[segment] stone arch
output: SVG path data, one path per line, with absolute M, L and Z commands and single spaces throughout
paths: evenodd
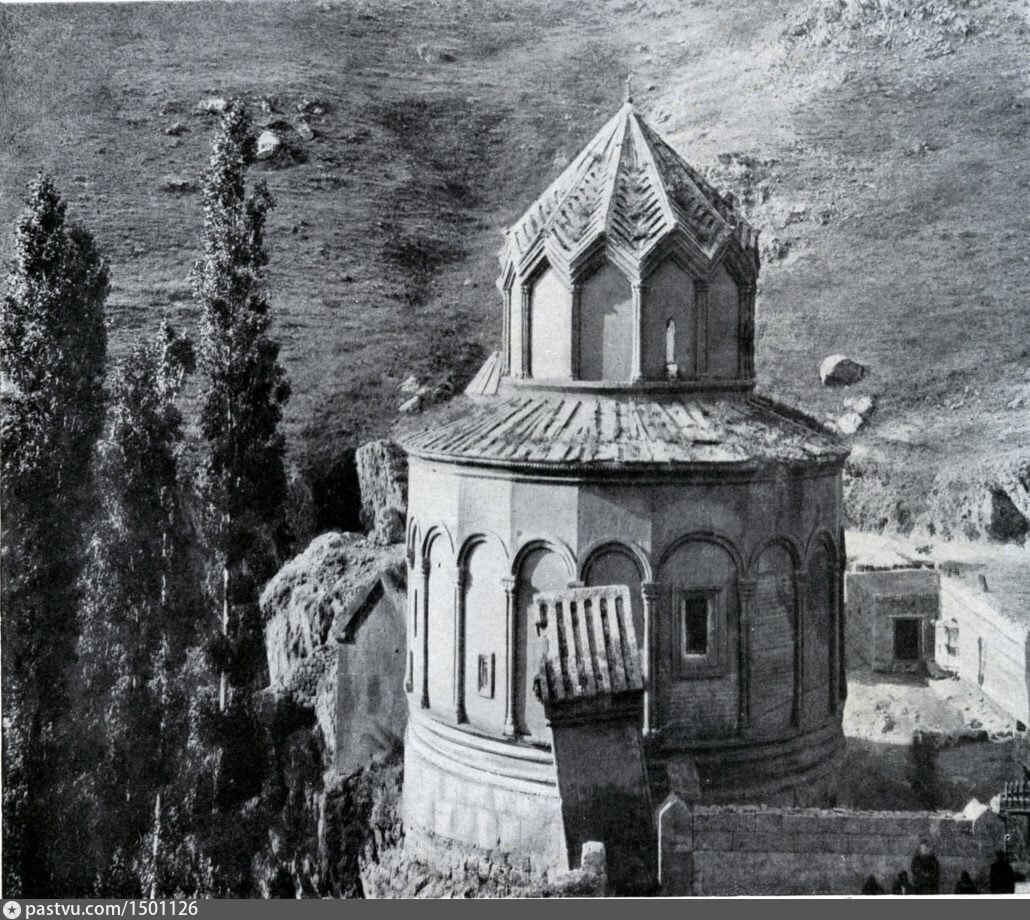
M 777 535 L 766 540 L 753 549 L 750 555 L 746 571 L 751 578 L 755 575 L 755 567 L 762 555 L 769 549 L 777 546 L 783 549 L 790 557 L 792 563 L 793 571 L 797 571 L 803 567 L 803 556 L 795 540 L 786 535 Z
M 676 538 L 666 546 L 659 556 L 658 571 L 660 572 L 674 553 L 684 545 L 690 542 L 698 541 L 711 543 L 719 546 L 727 552 L 733 561 L 738 575 L 742 575 L 745 570 L 742 554 L 732 539 L 715 531 L 693 531 Z
M 510 715 L 512 728 L 516 733 L 527 734 L 536 740 L 549 741 L 549 735 L 542 705 L 534 694 L 533 683 L 543 646 L 543 637 L 537 632 L 534 599 L 538 592 L 564 589 L 575 575 L 575 559 L 570 550 L 559 541 L 547 539 L 531 539 L 523 543 L 513 560 L 512 571 L 514 577 L 513 612 L 513 650 L 510 680 Z
M 752 553 L 748 569 L 749 580 L 755 587 L 749 622 L 749 654 L 751 681 L 750 708 L 751 724 L 756 733 L 779 733 L 799 723 L 800 624 L 797 576 L 800 566 L 800 558 L 795 542 L 783 536 L 766 540 Z
M 502 539 L 492 531 L 470 535 L 464 542 L 457 557 L 458 579 L 458 617 L 456 659 L 456 708 L 458 720 L 470 723 L 473 727 L 499 734 L 504 726 L 507 692 L 506 658 L 507 602 L 504 583 L 509 571 L 508 551 Z
M 433 542 L 439 538 L 446 539 L 447 547 L 453 557 L 454 551 L 454 541 L 446 525 L 440 524 L 433 524 L 422 538 L 420 546 L 420 551 L 419 555 L 421 559 L 425 559 Z
M 419 545 L 419 529 L 417 521 L 412 515 L 408 520 L 406 542 L 406 554 L 409 566 L 413 568 L 416 564 Z
M 540 549 L 548 550 L 558 555 L 564 563 L 568 572 L 569 581 L 576 579 L 577 572 L 576 557 L 570 547 L 562 541 L 552 537 L 532 535 L 522 540 L 511 560 L 510 575 L 517 578 L 526 556 L 533 551 Z
M 578 570 L 578 576 L 580 580 L 585 581 L 590 567 L 601 554 L 608 552 L 621 553 L 630 558 L 636 567 L 641 581 L 651 581 L 653 578 L 650 560 L 647 553 L 635 543 L 628 543 L 613 539 L 604 539 L 591 544 L 581 555 L 581 559 Z
M 736 735 L 741 726 L 743 684 L 740 659 L 742 649 L 740 579 L 743 561 L 734 542 L 715 532 L 697 531 L 678 536 L 660 555 L 655 574 L 659 588 L 654 633 L 656 723 L 663 726 L 675 725 L 685 736 L 701 739 L 724 738 Z M 707 606 L 707 636 L 703 653 L 696 654 L 686 646 L 692 603 L 700 600 Z
M 476 547 L 483 543 L 490 542 L 496 543 L 507 560 L 508 556 L 508 549 L 503 539 L 495 531 L 486 530 L 467 536 L 461 545 L 456 556 L 456 564 L 459 570 L 466 571 L 470 555 Z
M 805 598 L 802 628 L 803 668 L 803 707 L 802 724 L 817 724 L 836 710 L 837 686 L 836 660 L 838 641 L 837 610 L 837 547 L 832 535 L 824 529 L 814 531 L 808 542 L 805 557 L 806 578 L 804 584 Z
M 645 632 L 642 584 L 652 581 L 651 567 L 646 553 L 636 545 L 615 540 L 606 540 L 594 544 L 583 554 L 579 569 L 579 580 L 589 587 L 610 584 L 625 584 L 630 590 L 633 626 L 638 647 L 643 649 Z

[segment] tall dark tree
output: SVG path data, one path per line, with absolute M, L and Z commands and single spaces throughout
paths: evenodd
M 248 194 L 246 177 L 257 150 L 251 121 L 240 103 L 232 103 L 222 118 L 204 185 L 204 252 L 194 269 L 194 292 L 203 314 L 198 345 L 203 384 L 201 427 L 204 442 L 201 477 L 206 551 L 210 560 L 209 589 L 221 623 L 220 635 L 210 644 L 210 656 L 219 673 L 218 711 L 211 720 L 207 738 L 217 754 L 213 808 L 218 818 L 209 825 L 205 845 L 223 875 L 220 884 L 240 895 L 249 871 L 248 831 L 243 804 L 260 796 L 267 768 L 253 694 L 265 683 L 265 657 L 258 594 L 287 551 L 285 441 L 279 426 L 290 389 L 279 359 L 279 345 L 269 336 L 270 306 L 265 291 L 265 224 L 273 199 L 263 182 L 255 183 Z M 262 829 L 254 827 L 255 848 Z
M 199 343 L 200 366 L 205 378 L 201 426 L 206 448 L 203 472 L 207 540 L 214 564 L 225 642 L 218 653 L 221 673 L 220 708 L 226 710 L 233 689 L 252 687 L 263 659 L 257 601 L 260 586 L 273 572 L 288 539 L 285 510 L 287 485 L 284 462 L 285 442 L 280 427 L 283 407 L 289 396 L 287 377 L 278 360 L 279 346 L 268 334 L 271 318 L 263 274 L 269 259 L 264 245 L 265 218 L 274 201 L 264 182 L 257 182 L 248 195 L 245 175 L 255 159 L 256 141 L 248 114 L 240 102 L 228 107 L 216 137 L 204 186 L 204 255 L 194 268 L 194 292 L 203 313 Z
M 80 610 L 79 669 L 80 790 L 89 806 L 88 852 L 78 843 L 80 856 L 92 870 L 88 879 L 102 896 L 130 896 L 150 893 L 160 872 L 162 795 L 185 730 L 185 699 L 176 675 L 196 634 L 197 593 L 192 575 L 190 529 L 181 495 L 182 417 L 176 401 L 185 378 L 194 368 L 193 346 L 164 323 L 156 335 L 137 343 L 111 376 L 109 420 L 97 448 L 96 481 L 99 506 L 87 555 Z
M 0 324 L 2 416 L 0 442 L 3 525 L 2 626 L 4 717 L 4 894 L 56 894 L 49 852 L 62 770 L 62 721 L 68 709 L 68 676 L 73 670 L 76 629 L 77 582 L 83 558 L 82 528 L 88 513 L 92 449 L 102 426 L 106 337 L 104 307 L 109 288 L 109 271 L 89 232 L 66 221 L 66 207 L 51 177 L 42 174 L 30 184 L 26 208 L 15 229 L 15 257 L 8 276 Z

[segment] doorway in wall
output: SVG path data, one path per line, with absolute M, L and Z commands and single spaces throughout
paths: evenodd
M 894 622 L 894 660 L 900 663 L 912 663 L 918 661 L 920 657 L 920 648 L 919 635 L 922 622 L 916 618 L 896 618 Z

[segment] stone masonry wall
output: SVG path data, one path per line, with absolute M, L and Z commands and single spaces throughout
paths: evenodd
M 992 862 L 994 851 L 1003 845 L 1004 827 L 999 817 L 989 810 L 967 809 L 967 813 L 935 812 L 868 812 L 843 810 L 753 808 L 738 806 L 690 808 L 672 796 L 659 808 L 660 869 L 664 893 L 713 896 L 741 895 L 859 894 L 867 876 L 874 875 L 888 892 L 899 870 L 908 870 L 920 840 L 926 838 L 941 863 L 940 892 L 950 894 L 962 870 L 968 870 L 974 878 Z

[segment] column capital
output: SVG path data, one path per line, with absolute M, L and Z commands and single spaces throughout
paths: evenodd
M 754 600 L 755 595 L 757 588 L 757 580 L 750 577 L 742 576 L 738 578 L 737 587 L 741 602 L 745 603 L 749 603 Z
M 700 279 L 694 279 L 694 286 L 696 291 L 702 291 L 707 292 L 710 288 L 710 282 L 706 279 Z
M 423 558 L 421 561 L 421 573 L 424 578 L 428 578 L 430 574 L 432 566 L 430 558 Z
M 466 568 L 460 566 L 456 568 L 455 577 L 455 585 L 458 590 L 464 591 L 468 584 L 469 580 L 469 574 Z
M 804 586 L 807 582 L 809 573 L 806 567 L 799 567 L 794 572 L 794 581 L 796 586 L 799 587 Z
M 652 600 L 657 599 L 661 592 L 662 586 L 657 582 L 641 582 L 640 588 L 642 597 L 647 600 Z
M 503 576 L 501 579 L 501 584 L 507 595 L 508 594 L 514 593 L 516 585 L 516 579 L 512 576 Z

